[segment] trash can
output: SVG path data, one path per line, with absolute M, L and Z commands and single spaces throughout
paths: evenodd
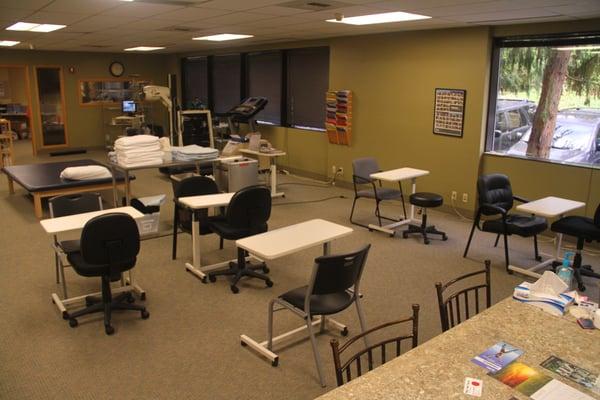
M 216 165 L 215 172 L 215 179 L 220 190 L 224 192 L 236 192 L 242 188 L 258 184 L 258 160 L 247 158 L 240 158 L 238 159 L 223 161 Z
M 160 217 L 160 206 L 165 202 L 166 195 L 162 194 L 160 195 L 137 198 L 133 198 L 130 203 L 132 207 L 146 215 L 140 219 L 136 220 L 138 227 L 141 236 L 158 232 Z

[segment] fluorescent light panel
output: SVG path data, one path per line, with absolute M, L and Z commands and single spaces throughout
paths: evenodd
M 144 46 L 139 46 L 137 47 L 127 48 L 123 50 L 126 51 L 153 51 L 163 49 L 166 47 L 162 47 Z
M 340 20 L 332 19 L 326 20 L 327 22 L 348 24 L 355 25 L 365 25 L 396 22 L 419 20 L 432 18 L 431 17 L 422 15 L 403 12 L 390 12 L 386 13 L 383 13 L 343 18 Z
M 50 24 L 43 24 L 24 22 L 18 22 L 6 28 L 6 30 L 17 31 L 43 32 L 44 33 L 55 31 L 66 27 L 66 25 Z
M 253 37 L 253 35 L 233 34 L 223 33 L 225 34 L 218 34 L 209 36 L 199 37 L 193 38 L 193 40 L 198 40 L 219 41 L 224 41 L 241 39 Z
M 19 41 L 1 40 L 0 41 L 0 46 L 9 47 L 14 46 L 20 43 Z

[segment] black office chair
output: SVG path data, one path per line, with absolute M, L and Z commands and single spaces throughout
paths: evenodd
M 212 220 L 208 222 L 209 228 L 223 239 L 236 240 L 268 231 L 268 222 L 271 212 L 271 191 L 265 186 L 257 185 L 244 188 L 235 193 L 231 199 L 224 220 Z M 219 275 L 234 276 L 230 286 L 232 293 L 239 293 L 237 284 L 242 277 L 247 276 L 263 280 L 269 288 L 274 284 L 266 275 L 256 272 L 256 269 L 262 269 L 265 274 L 269 271 L 265 264 L 258 266 L 252 266 L 246 263 L 247 252 L 238 247 L 237 262 L 231 262 L 228 270 L 213 272 L 209 273 L 209 280 L 214 283 Z
M 119 309 L 140 311 L 143 319 L 149 318 L 149 313 L 144 306 L 133 304 L 133 297 L 130 292 L 121 294 L 114 298 L 112 297 L 110 283 L 121 279 L 122 273 L 134 267 L 136 263 L 136 258 L 140 248 L 140 239 L 137 224 L 131 216 L 121 213 L 110 213 L 95 217 L 86 223 L 81 234 L 80 251 L 68 253 L 67 257 L 73 268 L 79 275 L 89 277 L 101 277 L 102 295 L 101 300 L 91 297 L 86 298 L 87 307 L 69 314 L 69 325 L 75 328 L 78 324 L 77 318 L 84 315 L 97 312 L 104 312 L 104 324 L 106 334 L 110 335 L 114 333 L 114 329 L 111 325 L 111 311 Z
M 366 332 L 366 326 L 359 293 L 360 282 L 370 247 L 370 243 L 358 251 L 344 254 L 322 256 L 316 258 L 309 284 L 289 291 L 272 300 L 269 305 L 267 348 L 272 351 L 274 305 L 277 304 L 299 316 L 305 321 L 311 341 L 314 356 L 321 385 L 326 387 L 313 329 L 312 316 L 321 316 L 320 332 L 324 331 L 326 320 L 325 316 L 338 313 L 346 309 L 354 303 L 356 305 L 362 333 Z M 342 333 L 345 337 L 348 333 L 347 328 Z
M 577 242 L 575 255 L 573 263 L 574 275 L 580 291 L 584 291 L 585 289 L 581 276 L 587 276 L 600 279 L 600 274 L 594 272 L 590 265 L 582 265 L 582 258 L 581 254 L 584 246 L 584 241 L 590 242 L 595 241 L 600 241 L 600 203 L 595 212 L 594 219 L 582 216 L 570 216 L 564 217 L 554 222 L 551 226 L 551 230 L 555 232 L 572 236 L 577 238 Z
M 438 282 L 435 284 L 437 295 L 442 331 L 444 332 L 465 320 L 479 313 L 482 306 L 481 301 L 485 300 L 484 306 L 487 308 L 491 307 L 491 297 L 490 260 L 486 260 L 484 269 L 457 277 L 445 284 Z M 486 282 L 471 286 L 465 288 L 462 282 L 469 278 L 484 274 Z M 460 288 L 454 289 L 450 295 L 445 295 L 445 291 L 452 286 Z M 480 297 L 480 291 L 485 290 L 485 298 Z
M 175 260 L 177 255 L 177 239 L 179 229 L 186 233 L 192 234 L 192 211 L 179 204 L 178 199 L 182 197 L 213 194 L 219 193 L 218 187 L 214 180 L 204 176 L 193 176 L 182 179 L 180 182 L 173 181 L 174 201 L 173 235 L 172 248 L 172 259 Z M 200 235 L 204 235 L 212 233 L 212 231 L 208 224 L 209 221 L 223 220 L 222 216 L 208 216 L 208 209 L 194 210 L 198 222 Z M 223 249 L 223 240 L 221 237 L 220 244 L 220 248 Z
M 500 236 L 504 236 L 504 245 L 506 268 L 507 272 L 512 273 L 508 268 L 509 264 L 508 236 L 513 234 L 523 237 L 534 237 L 534 251 L 536 260 L 541 261 L 538 250 L 537 235 L 546 230 L 548 226 L 545 218 L 533 216 L 529 216 L 509 213 L 513 205 L 514 200 L 525 203 L 529 201 L 521 197 L 513 195 L 511 186 L 508 176 L 501 174 L 480 175 L 477 182 L 478 198 L 479 204 L 463 257 L 467 257 L 468 252 L 475 228 L 485 232 L 491 232 L 497 235 L 494 247 L 497 246 Z M 487 219 L 480 225 L 483 216 L 497 216 L 501 216 L 494 219 Z
M 51 218 L 54 218 L 76 214 L 102 210 L 102 199 L 100 193 L 80 193 L 57 196 L 49 199 L 48 203 Z M 70 265 L 63 260 L 68 252 L 72 252 L 79 251 L 80 245 L 80 240 L 65 240 L 59 241 L 57 235 L 54 235 L 54 241 L 53 245 L 55 252 L 56 283 L 62 283 L 63 295 L 65 299 L 68 297 L 65 277 L 64 272 L 64 268 Z
M 354 364 L 355 377 L 359 377 L 365 372 L 373 370 L 377 366 L 385 364 L 390 359 L 400 356 L 402 352 L 402 343 L 408 340 L 412 341 L 410 349 L 415 348 L 418 344 L 418 316 L 420 307 L 419 304 L 412 304 L 413 313 L 411 317 L 382 324 L 353 337 L 341 346 L 336 338 L 330 341 L 332 350 L 337 383 L 340 386 L 353 379 L 352 372 Z M 341 357 L 342 353 L 347 350 L 350 346 L 362 338 L 372 334 L 377 334 L 389 327 L 396 327 L 410 325 L 411 330 L 411 334 L 406 334 L 405 331 L 383 340 L 375 344 L 366 346 L 365 348 L 352 355 L 342 364 Z M 391 344 L 395 344 L 395 351 L 391 353 L 386 352 L 386 345 Z M 378 351 L 380 356 L 376 361 L 374 355 Z M 366 366 L 362 365 L 366 354 Z
M 378 186 L 375 180 L 370 177 L 371 174 L 381 171 L 375 158 L 367 157 L 353 160 L 353 184 L 355 195 L 353 202 L 350 218 L 350 223 L 368 228 L 368 225 L 358 223 L 353 220 L 353 215 L 356 203 L 359 198 L 366 198 L 375 199 L 376 203 L 375 214 L 378 219 L 379 225 L 382 226 L 382 219 L 398 222 L 398 220 L 381 215 L 379 207 L 379 203 L 384 200 L 395 200 L 400 199 L 402 202 L 404 217 L 406 219 L 406 212 L 401 183 L 398 183 L 399 189 L 386 188 L 382 187 L 381 181 Z M 371 185 L 368 189 L 358 190 L 361 185 Z

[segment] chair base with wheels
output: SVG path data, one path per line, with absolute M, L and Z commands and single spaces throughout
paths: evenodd
M 421 225 L 409 224 L 408 229 L 402 232 L 403 238 L 407 238 L 410 234 L 420 234 L 423 238 L 425 244 L 429 244 L 431 239 L 427 236 L 433 234 L 442 236 L 442 240 L 447 240 L 447 236 L 446 233 L 438 230 L 432 225 L 427 227 L 427 208 L 438 207 L 443 204 L 443 197 L 435 193 L 419 192 L 410 195 L 409 200 L 411 204 L 423 209 L 422 217 L 422 221 Z
M 229 270 L 210 272 L 208 275 L 210 282 L 216 282 L 217 276 L 233 276 L 230 286 L 231 291 L 235 294 L 239 293 L 238 283 L 242 277 L 250 277 L 259 279 L 264 281 L 267 287 L 272 287 L 273 283 L 266 274 L 270 271 L 266 264 L 264 263 L 254 266 L 246 262 L 247 253 L 245 250 L 238 248 L 238 262 L 229 262 Z M 255 270 L 261 270 L 265 273 L 263 275 Z
M 145 306 L 132 304 L 135 300 L 131 292 L 121 294 L 113 298 L 111 293 L 110 280 L 106 277 L 102 277 L 102 297 L 98 298 L 90 296 L 85 298 L 86 304 L 86 308 L 73 312 L 69 313 L 68 317 L 69 325 L 74 328 L 79 325 L 77 318 L 81 316 L 98 312 L 104 312 L 104 322 L 105 332 L 108 336 L 114 333 L 114 328 L 111 324 L 111 315 L 113 310 L 127 310 L 140 311 L 142 319 L 147 319 L 150 315 Z

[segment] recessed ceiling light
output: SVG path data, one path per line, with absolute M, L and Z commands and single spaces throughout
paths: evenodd
M 1 40 L 0 41 L 0 46 L 2 46 L 9 47 L 14 46 L 20 43 L 19 41 Z
M 364 25 L 386 23 L 417 20 L 428 19 L 432 17 L 422 15 L 403 12 L 389 12 L 387 13 L 383 13 L 359 16 L 351 17 L 343 17 L 340 19 L 332 19 L 326 20 L 327 22 L 348 24 L 355 25 Z
M 46 33 L 61 29 L 66 27 L 66 25 L 50 24 L 43 24 L 23 22 L 18 22 L 6 28 L 6 30 L 19 31 L 23 31 L 42 32 Z
M 226 34 L 218 34 L 209 36 L 199 37 L 193 38 L 193 40 L 198 40 L 219 41 L 224 41 L 242 39 L 246 38 L 255 37 L 252 35 L 234 34 L 230 34 L 224 33 Z
M 163 49 L 166 47 L 161 47 L 143 46 L 139 46 L 137 47 L 127 48 L 123 50 L 126 51 L 153 51 Z

